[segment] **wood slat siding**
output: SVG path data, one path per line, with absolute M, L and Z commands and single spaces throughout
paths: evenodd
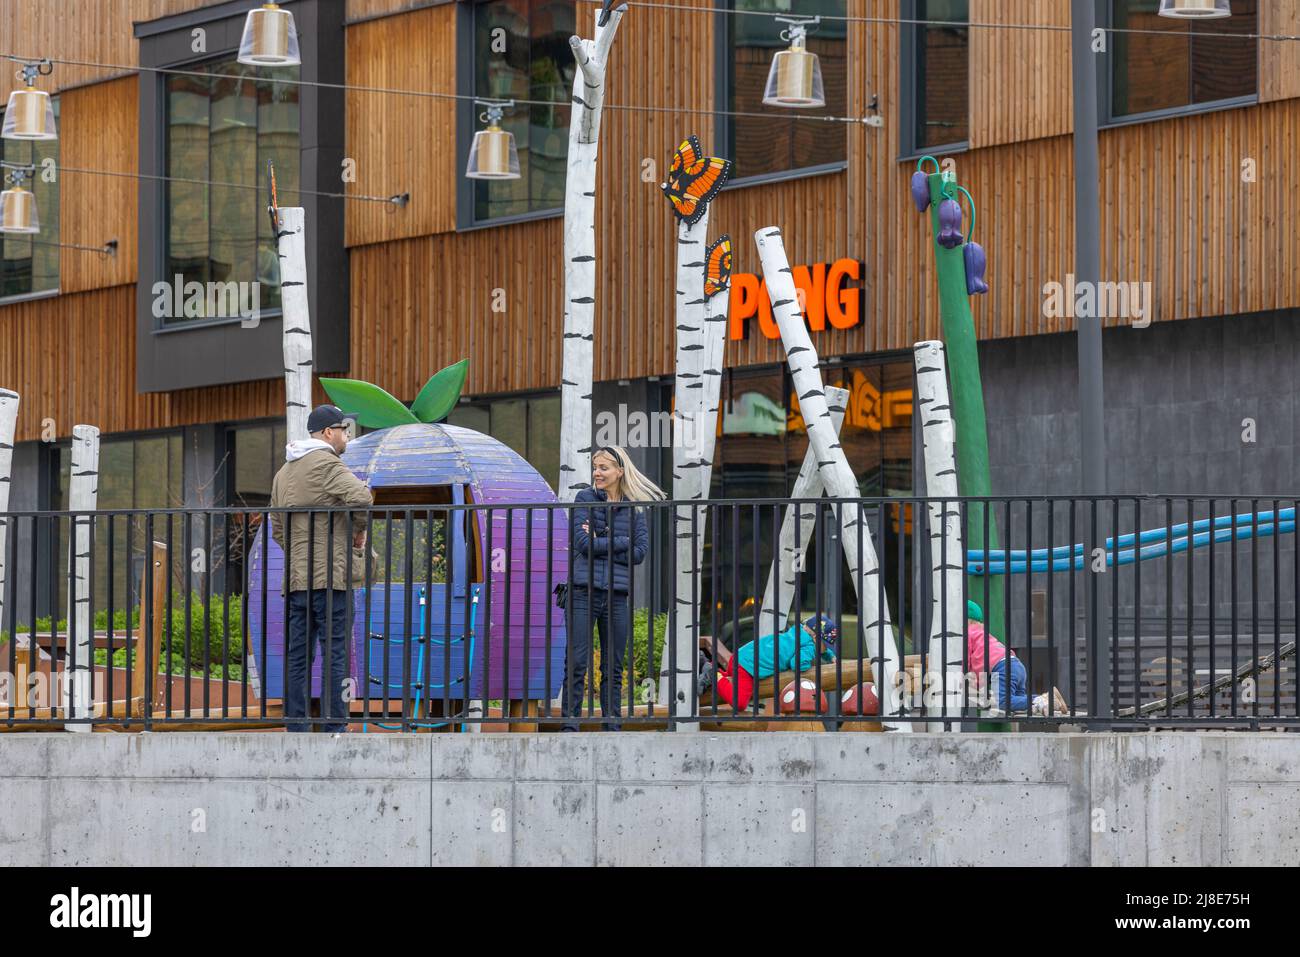
M 1072 126 L 1071 62 L 1068 32 L 1022 29 L 970 28 L 969 77 L 970 145 L 975 148 L 1070 133 Z M 971 23 L 1034 24 L 1069 27 L 1070 5 L 1062 0 L 971 0 L 970 13 Z
M 46 56 L 79 61 L 135 67 L 138 63 L 138 46 L 133 33 L 133 22 L 150 20 L 225 1 L 221 0 L 12 0 L 0 5 L 0 36 L 7 39 L 5 51 L 26 57 Z M 126 71 L 57 63 L 53 75 L 38 79 L 38 87 L 51 91 L 61 90 L 121 75 Z M 13 69 L 0 70 L 0 96 L 5 99 L 20 82 L 15 79 Z
M 381 197 L 410 192 L 410 203 L 403 209 L 365 201 L 349 201 L 345 213 L 345 242 L 349 246 L 450 231 L 456 228 L 456 187 L 462 171 L 457 169 L 455 142 L 456 100 L 362 92 L 347 92 L 346 156 L 356 161 L 356 182 L 342 184 L 347 192 Z M 396 16 L 374 19 L 349 27 L 346 32 L 347 84 L 357 86 L 442 92 L 455 90 L 456 4 L 449 3 Z
M 407 11 L 435 5 L 446 4 L 454 5 L 454 0 L 346 0 L 345 15 L 348 23 L 375 18 L 380 18 Z
M 43 418 L 53 419 L 56 437 L 67 437 L 76 423 L 96 424 L 105 433 L 159 429 L 216 421 L 236 421 L 284 414 L 284 392 L 282 379 L 164 393 L 135 393 L 134 284 L 4 305 L 0 310 L 0 383 L 11 383 L 22 395 L 16 438 L 18 442 L 41 438 Z M 318 384 L 313 390 L 315 402 L 329 401 Z
M 63 172 L 60 177 L 60 242 L 98 247 L 115 238 L 119 245 L 115 256 L 101 256 L 85 250 L 63 249 L 60 256 L 60 289 L 68 293 L 132 283 L 137 279 L 137 235 L 138 179 Z M 70 90 L 61 97 L 60 165 L 73 169 L 111 169 L 132 174 L 138 171 L 137 77 L 131 76 Z
M 1300 41 L 1259 41 L 1259 94 L 1261 102 L 1300 97 Z M 1274 0 L 1266 0 L 1259 5 L 1259 33 L 1300 36 L 1300 2 L 1278 2 Z
M 1244 109 L 1189 116 L 1156 124 L 1142 124 L 1103 131 L 1100 140 L 1102 179 L 1101 228 L 1102 276 L 1114 280 L 1151 281 L 1155 321 L 1260 311 L 1300 306 L 1300 285 L 1295 280 L 1300 263 L 1300 242 L 1287 225 L 1300 213 L 1300 202 L 1292 186 L 1300 172 L 1300 102 L 1293 99 Z M 1242 160 L 1255 159 L 1256 182 L 1242 182 Z

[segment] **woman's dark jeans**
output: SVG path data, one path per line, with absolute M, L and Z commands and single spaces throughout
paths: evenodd
M 594 630 L 599 633 L 601 652 L 600 706 L 604 717 L 620 717 L 623 664 L 628 642 L 628 594 L 623 592 L 612 592 L 584 585 L 570 584 L 567 601 L 568 633 L 566 676 L 562 697 L 562 713 L 571 718 L 580 716 L 583 708 L 583 685 L 589 667 Z M 618 731 L 622 726 L 616 721 L 603 726 L 604 730 Z M 567 722 L 562 731 L 578 731 L 577 722 Z

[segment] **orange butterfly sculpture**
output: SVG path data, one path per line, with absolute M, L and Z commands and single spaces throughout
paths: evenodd
M 729 288 L 732 264 L 731 241 L 729 235 L 723 235 L 707 247 L 704 292 L 705 297 L 711 297 Z
M 667 183 L 661 184 L 661 188 L 672 203 L 676 216 L 688 225 L 694 225 L 703 215 L 709 202 L 717 193 L 729 177 L 732 167 L 731 161 L 718 158 L 704 156 L 697 137 L 691 134 L 676 149 L 669 172 Z

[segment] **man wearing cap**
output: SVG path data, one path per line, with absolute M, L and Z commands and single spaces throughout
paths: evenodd
M 367 524 L 367 513 L 324 512 L 313 515 L 310 523 L 306 512 L 292 512 L 286 544 L 286 513 L 271 512 L 272 537 L 287 555 L 282 593 L 287 595 L 287 639 L 285 673 L 284 710 L 285 718 L 305 718 L 308 713 L 309 681 L 308 650 L 320 641 L 324 654 L 322 673 L 329 685 L 322 683 L 322 717 L 335 719 L 324 724 L 324 731 L 338 733 L 347 729 L 344 683 L 349 677 L 348 654 L 351 637 L 351 586 L 363 584 L 364 558 L 355 555 L 349 563 L 349 548 L 358 551 L 364 546 Z M 271 509 L 304 509 L 342 507 L 365 509 L 374 502 L 371 491 L 339 458 L 347 444 L 345 417 L 339 407 L 324 404 L 311 411 L 306 424 L 311 437 L 287 443 L 286 460 L 272 482 Z M 306 723 L 289 722 L 287 731 L 313 731 Z

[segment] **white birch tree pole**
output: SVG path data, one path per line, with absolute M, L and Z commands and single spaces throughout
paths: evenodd
M 9 506 L 16 421 L 20 400 L 19 394 L 7 389 L 0 389 L 0 517 L 7 513 Z M 7 578 L 7 541 L 10 519 L 4 516 L 0 521 L 0 629 L 3 629 Z
M 63 677 L 62 704 L 65 717 L 76 719 L 90 717 L 92 712 L 93 640 L 89 590 L 91 553 L 90 537 L 94 515 L 84 514 L 74 518 L 69 543 L 72 554 L 72 579 L 69 584 L 67 617 L 69 630 L 68 650 Z M 96 510 L 99 469 L 99 429 L 89 425 L 75 425 L 72 431 L 69 508 L 72 513 L 92 513 Z M 65 724 L 66 731 L 87 732 L 92 731 L 90 724 Z M 75 631 L 75 647 L 72 637 Z
M 286 402 L 286 439 L 291 442 L 308 438 L 307 419 L 312 407 L 312 381 L 313 361 L 312 338 L 306 280 L 307 276 L 305 249 L 305 210 L 300 207 L 279 208 L 276 235 L 281 280 L 282 330 Z
M 816 453 L 823 482 L 832 497 L 846 500 L 840 508 L 843 547 L 857 594 L 860 613 L 881 706 L 882 723 L 890 730 L 911 731 L 910 722 L 889 722 L 888 717 L 903 714 L 900 679 L 900 661 L 890 619 L 887 595 L 882 602 L 878 590 L 880 570 L 868 528 L 860 508 L 850 500 L 859 498 L 859 486 L 831 424 L 832 418 L 827 403 L 816 351 L 809 337 L 779 229 L 766 226 L 754 232 L 764 277 L 809 438 Z
M 710 489 L 729 306 L 725 288 L 708 296 L 705 292 L 708 215 L 707 208 L 695 225 L 678 222 L 676 310 L 676 355 L 673 426 L 673 498 L 679 501 L 706 500 Z M 674 508 L 673 521 L 676 559 L 674 588 L 675 616 L 670 615 L 664 642 L 674 641 L 678 689 L 671 705 L 673 715 L 695 714 L 695 703 L 690 699 L 698 652 L 699 626 L 698 591 L 708 513 L 707 505 L 688 509 Z M 658 700 L 669 699 L 670 660 L 667 653 L 662 657 Z M 696 724 L 675 724 L 676 730 L 697 730 Z
M 558 497 L 561 502 L 572 502 L 578 491 L 590 484 L 592 424 L 591 408 L 596 274 L 595 207 L 598 141 L 609 52 L 620 21 L 627 8 L 625 4 L 608 12 L 606 23 L 599 24 L 603 11 L 596 12 L 595 39 L 569 38 L 578 68 L 574 78 L 567 162 L 563 243 L 564 269 L 564 314 L 561 396 L 560 464 Z
M 699 464 L 696 480 L 700 498 L 708 499 L 711 486 L 711 475 L 717 435 L 717 423 L 720 412 L 720 391 L 725 351 L 730 297 L 728 280 L 727 287 L 711 296 L 705 296 L 704 322 L 701 334 L 703 341 L 702 373 L 698 389 L 697 420 L 695 431 L 696 448 Z M 697 562 L 702 559 L 703 543 L 703 525 L 696 545 L 700 553 Z M 702 508 L 701 513 L 707 513 L 707 508 Z
M 944 716 L 961 717 L 963 678 L 965 608 L 962 597 L 964 556 L 955 455 L 955 428 L 948 388 L 945 349 L 941 341 L 924 341 L 914 345 L 914 359 L 917 377 L 917 407 L 921 421 L 928 506 L 932 579 L 931 625 L 923 688 L 928 709 L 940 701 Z M 930 722 L 928 730 L 943 731 L 943 722 Z
M 757 634 L 777 634 L 785 628 L 793 600 L 796 566 L 805 554 L 817 520 L 818 507 L 810 504 L 791 504 L 786 508 L 779 534 L 777 551 L 768 575 L 758 619 Z M 810 443 L 790 497 L 796 499 L 821 497 L 824 489 L 815 448 Z M 848 390 L 832 386 L 826 386 L 827 406 L 831 413 L 831 426 L 838 437 L 850 394 Z
M 700 431 L 704 404 L 705 326 L 708 301 L 704 294 L 706 241 L 709 217 L 707 209 L 692 226 L 683 221 L 677 222 L 676 343 L 673 425 L 673 500 L 688 501 L 701 499 L 702 453 Z M 675 560 L 673 591 L 674 610 L 666 625 L 665 650 L 671 640 L 676 662 L 675 694 L 670 687 L 671 659 L 666 650 L 662 657 L 658 701 L 670 700 L 672 716 L 693 715 L 697 705 L 691 698 L 693 677 L 696 671 L 699 625 L 696 587 L 700 550 L 691 546 L 702 541 L 703 528 L 692 528 L 692 517 L 703 509 L 674 507 L 672 519 Z M 698 731 L 698 724 L 674 724 L 675 730 Z

